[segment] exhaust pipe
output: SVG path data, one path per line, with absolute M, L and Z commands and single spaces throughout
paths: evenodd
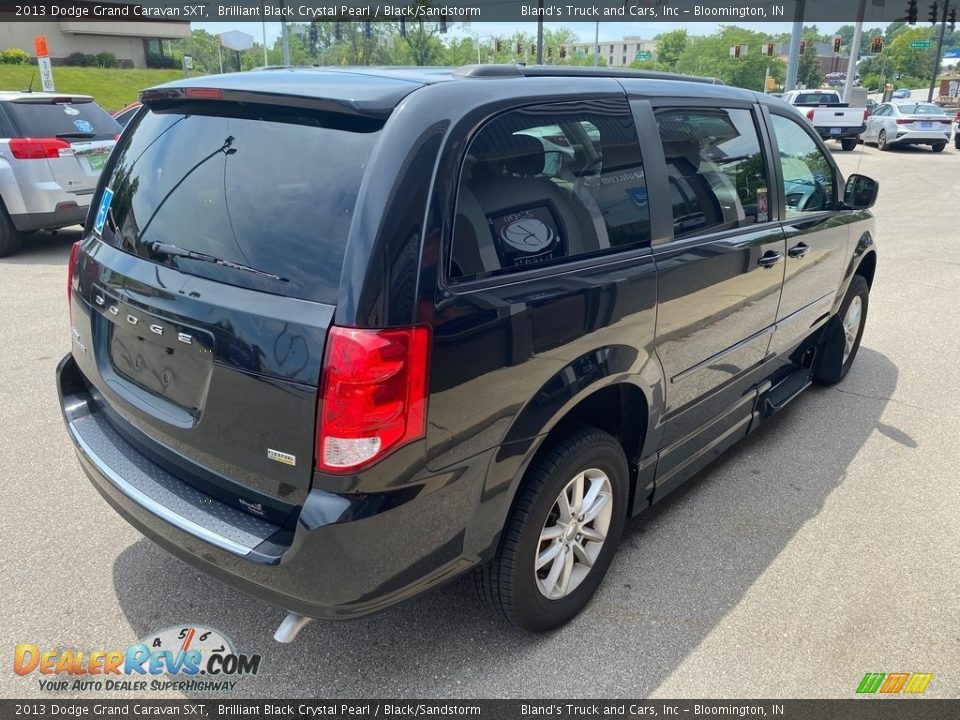
M 313 618 L 307 617 L 291 611 L 285 617 L 275 632 L 274 637 L 275 641 L 286 644 L 293 642 L 304 627 L 313 621 Z

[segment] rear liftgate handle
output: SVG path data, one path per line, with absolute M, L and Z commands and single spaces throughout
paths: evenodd
M 783 254 L 775 251 L 766 251 L 758 260 L 758 265 L 767 269 L 771 268 L 783 259 Z

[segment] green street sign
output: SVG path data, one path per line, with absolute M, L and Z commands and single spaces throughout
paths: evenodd
M 635 60 L 640 61 L 646 61 L 652 59 L 652 53 L 648 51 L 638 51 L 635 55 Z
M 579 58 L 583 58 L 585 55 L 585 51 L 583 50 L 577 50 L 576 52 L 576 56 Z
M 928 49 L 932 47 L 932 41 L 912 41 L 911 44 L 911 48 L 916 49 Z

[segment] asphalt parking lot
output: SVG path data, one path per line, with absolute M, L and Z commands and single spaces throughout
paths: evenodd
M 54 383 L 54 367 L 69 347 L 64 268 L 76 231 L 34 236 L 17 257 L 0 260 L 0 597 L 0 621 L 7 660 L 0 675 L 0 697 L 41 696 L 36 676 L 16 677 L 9 664 L 15 642 L 55 649 L 122 649 L 153 630 L 195 622 L 223 630 L 241 652 L 262 654 L 261 674 L 239 680 L 235 695 L 279 697 L 851 697 L 865 672 L 933 672 L 926 696 L 960 698 L 960 370 L 960 245 L 957 230 L 960 189 L 960 153 L 951 146 L 938 155 L 923 147 L 882 153 L 871 147 L 844 153 L 832 144 L 843 171 L 873 175 L 882 185 L 876 212 L 881 255 L 860 357 L 845 382 L 833 389 L 815 388 L 627 530 L 614 565 L 594 602 L 571 625 L 549 636 L 524 636 L 499 623 L 477 602 L 468 579 L 375 617 L 344 623 L 312 623 L 290 647 L 271 640 L 283 613 L 200 574 L 141 537 L 106 505 L 82 474 L 62 424 Z

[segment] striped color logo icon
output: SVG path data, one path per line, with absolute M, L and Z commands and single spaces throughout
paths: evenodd
M 856 694 L 919 694 L 924 692 L 933 677 L 933 673 L 912 673 L 900 672 L 898 673 L 866 673 L 856 690 Z

